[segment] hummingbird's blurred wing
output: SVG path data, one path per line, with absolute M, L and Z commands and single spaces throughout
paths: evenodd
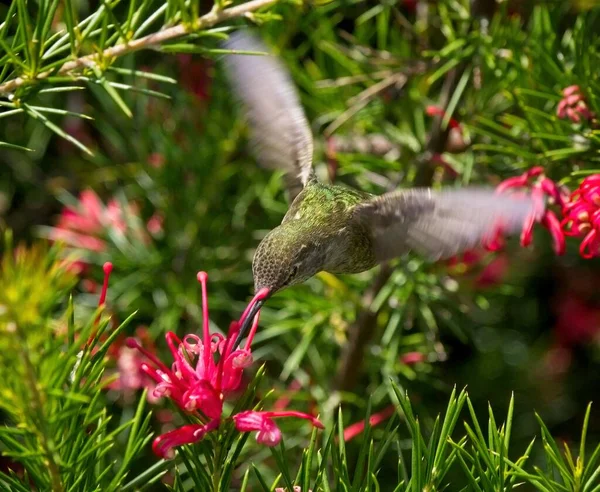
M 371 231 L 374 242 L 375 255 L 378 261 L 384 261 L 414 251 L 432 260 L 447 258 L 479 245 L 487 239 L 493 239 L 499 227 L 503 234 L 511 234 L 520 231 L 528 215 L 533 212 L 533 204 L 529 197 L 506 194 L 498 195 L 493 190 L 482 188 L 468 188 L 459 190 L 437 191 L 429 189 L 417 189 L 391 192 L 375 198 L 357 206 L 354 217 Z
M 242 103 L 250 123 L 251 141 L 255 156 L 261 165 L 274 169 L 283 169 L 286 173 L 286 183 L 291 201 L 314 175 L 312 166 L 313 150 L 313 137 L 293 83 L 288 72 L 279 59 L 270 54 L 266 56 L 256 55 L 225 55 L 224 62 L 230 83 L 236 95 Z M 232 34 L 224 45 L 226 49 L 245 51 L 270 52 L 260 39 L 246 32 L 239 31 Z

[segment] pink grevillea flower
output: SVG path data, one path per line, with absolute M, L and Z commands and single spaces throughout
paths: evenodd
M 369 425 L 372 427 L 376 426 L 385 421 L 394 414 L 395 408 L 392 404 L 384 409 L 370 416 L 369 421 Z M 353 424 L 349 426 L 344 429 L 343 437 L 345 442 L 347 442 L 359 435 L 363 432 L 366 424 L 365 420 L 363 420 Z
M 567 86 L 562 92 L 563 94 L 563 98 L 559 103 L 557 107 L 557 116 L 562 119 L 568 118 L 575 123 L 579 123 L 583 120 L 591 121 L 596 116 L 589 109 L 579 86 L 577 85 Z
M 191 93 L 201 102 L 205 102 L 210 99 L 213 79 L 211 75 L 212 70 L 212 61 L 205 59 L 195 59 L 191 54 L 180 54 L 176 56 L 180 67 L 180 74 L 181 84 L 187 91 Z
M 521 235 L 521 246 L 528 247 L 532 241 L 534 223 L 540 223 L 550 231 L 553 241 L 553 246 L 556 254 L 561 255 L 565 253 L 565 238 L 559 221 L 554 212 L 548 210 L 545 203 L 547 196 L 550 202 L 561 208 L 566 204 L 566 198 L 557 184 L 544 175 L 544 168 L 536 166 L 519 176 L 507 179 L 497 187 L 497 192 L 502 193 L 510 189 L 516 189 L 531 188 L 531 195 L 534 205 L 531 213 L 525 222 Z
M 146 225 L 147 229 L 150 234 L 154 236 L 160 236 L 163 232 L 164 216 L 160 215 L 162 214 L 155 213 L 148 221 Z
M 114 198 L 105 206 L 97 195 L 92 190 L 85 190 L 80 193 L 78 202 L 75 207 L 64 207 L 56 226 L 50 230 L 49 238 L 54 241 L 61 241 L 72 248 L 93 252 L 101 252 L 106 250 L 107 246 L 105 238 L 109 232 L 125 234 L 127 230 L 127 223 L 126 218 L 128 214 L 138 215 L 135 205 L 127 204 L 125 208 Z M 86 264 L 83 260 L 72 261 L 71 269 L 79 273 L 85 270 Z M 140 237 L 140 240 L 146 241 L 147 237 Z
M 159 169 L 163 167 L 165 163 L 165 157 L 162 153 L 154 152 L 149 155 L 147 160 L 149 165 L 155 169 Z
M 422 362 L 426 361 L 427 358 L 426 355 L 420 352 L 412 351 L 414 352 L 410 352 L 403 354 L 400 358 L 401 362 L 406 365 L 413 365 Z
M 171 459 L 175 457 L 174 448 L 183 445 L 196 442 L 202 440 L 207 433 L 217 429 L 220 424 L 220 419 L 214 419 L 205 424 L 192 424 L 183 426 L 168 432 L 157 437 L 154 441 L 152 447 L 155 454 L 162 458 Z
M 258 443 L 270 446 L 276 446 L 281 440 L 281 432 L 273 420 L 274 418 L 289 417 L 294 417 L 309 420 L 313 426 L 322 429 L 324 428 L 323 424 L 317 419 L 311 415 L 295 411 L 256 411 L 250 410 L 238 413 L 232 417 L 237 429 L 242 432 L 248 432 L 257 431 L 256 438 Z
M 429 116 L 438 116 L 443 118 L 446 113 L 441 107 L 433 105 L 426 106 L 426 114 Z M 460 128 L 460 124 L 455 118 L 450 118 L 448 125 L 450 129 L 455 128 Z
M 584 236 L 580 246 L 580 252 L 581 256 L 587 259 L 600 256 L 600 174 L 589 176 L 583 180 L 579 187 L 571 195 L 570 200 L 563 208 L 563 212 L 564 218 L 561 224 L 566 235 L 571 236 Z
M 178 407 L 200 420 L 202 424 L 185 426 L 155 438 L 153 449 L 159 457 L 170 457 L 174 447 L 199 441 L 209 432 L 217 429 L 223 420 L 223 401 L 238 391 L 241 385 L 243 372 L 253 361 L 250 347 L 258 325 L 259 313 L 255 316 L 244 348 L 232 348 L 242 325 L 257 303 L 263 301 L 269 294 L 268 289 L 261 289 L 250 302 L 239 320 L 231 323 L 227 336 L 209 332 L 209 317 L 207 297 L 207 274 L 199 271 L 197 278 L 201 285 L 203 321 L 202 337 L 189 334 L 180 339 L 172 332 L 166 333 L 166 340 L 174 360 L 170 369 L 158 357 L 143 347 L 134 339 L 127 339 L 127 345 L 140 351 L 150 363 L 141 363 L 141 369 L 157 384 L 153 392 L 155 397 L 167 397 L 173 400 Z M 290 416 L 308 419 L 316 426 L 321 427 L 320 422 L 310 415 L 293 411 L 271 412 L 245 411 L 232 417 L 239 431 L 257 431 L 257 441 L 269 445 L 276 445 L 281 439 L 278 427 L 273 423 L 273 418 Z
M 113 269 L 113 266 L 111 262 L 105 262 L 103 266 L 104 277 L 102 289 L 99 297 L 98 308 L 104 307 L 106 300 L 107 293 L 109 280 Z M 96 336 L 96 330 L 94 330 L 89 337 L 87 343 L 90 346 L 94 340 Z M 95 320 L 95 325 L 99 325 L 98 324 L 100 320 L 100 315 L 99 313 Z
M 110 347 L 107 354 L 108 358 L 116 362 L 116 371 L 119 377 L 108 385 L 108 389 L 118 392 L 125 402 L 129 403 L 133 402 L 136 391 L 143 388 L 149 388 L 147 399 L 152 403 L 156 403 L 159 399 L 154 396 L 155 382 L 141 369 L 141 365 L 145 362 L 144 356 L 137 350 L 129 347 L 125 344 L 125 337 L 117 339 Z M 147 327 L 141 326 L 136 329 L 135 334 L 136 338 L 144 343 L 146 349 L 155 354 L 156 350 L 148 331 Z

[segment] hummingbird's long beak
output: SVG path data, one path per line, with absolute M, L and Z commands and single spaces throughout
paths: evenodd
M 232 351 L 236 349 L 240 344 L 242 340 L 248 333 L 253 322 L 255 317 L 267 299 L 258 299 L 254 304 L 248 313 L 246 317 L 242 320 L 242 324 L 239 331 L 236 339 L 231 349 Z

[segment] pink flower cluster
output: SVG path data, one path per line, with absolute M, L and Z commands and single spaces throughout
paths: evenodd
M 167 333 L 166 340 L 174 360 L 170 369 L 158 357 L 140 345 L 136 339 L 127 339 L 127 345 L 140 351 L 148 361 L 141 364 L 141 368 L 156 384 L 153 392 L 155 397 L 167 397 L 173 400 L 179 408 L 197 418 L 202 423 L 186 425 L 159 436 L 153 442 L 153 451 L 162 458 L 173 457 L 174 447 L 199 441 L 208 433 L 219 428 L 223 420 L 223 401 L 241 389 L 243 370 L 253 363 L 250 347 L 257 328 L 259 315 L 256 316 L 244 347 L 233 350 L 233 344 L 241 326 L 254 304 L 268 295 L 268 289 L 260 290 L 247 307 L 239 321 L 231 323 L 227 337 L 217 333 L 210 333 L 207 297 L 207 274 L 201 271 L 197 276 L 202 288 L 203 332 L 202 337 L 189 334 L 181 340 L 172 332 Z M 281 417 L 295 417 L 309 420 L 316 427 L 323 428 L 322 423 L 311 415 L 294 411 L 262 411 L 246 410 L 230 417 L 240 432 L 256 431 L 257 442 L 272 447 L 281 441 L 281 433 L 273 419 Z
M 600 175 L 593 175 L 584 179 L 579 188 L 572 193 L 569 202 L 564 206 L 563 211 L 564 218 L 562 224 L 566 235 L 571 236 L 585 236 L 580 246 L 580 253 L 583 258 L 591 258 L 600 255 Z
M 121 233 L 125 231 L 126 225 L 123 212 L 119 203 L 115 200 L 111 200 L 106 207 L 92 190 L 85 190 L 80 193 L 78 207 L 64 207 L 58 222 L 51 234 L 51 239 L 57 241 L 63 241 L 68 244 L 83 249 L 98 252 L 103 251 L 106 247 L 105 243 L 100 237 L 105 229 L 114 229 Z
M 511 189 L 519 189 L 530 188 L 534 206 L 531 213 L 525 222 L 521 235 L 521 245 L 525 247 L 531 244 L 534 224 L 539 223 L 550 231 L 553 241 L 555 253 L 562 255 L 565 251 L 565 236 L 574 236 L 583 237 L 579 250 L 582 257 L 587 259 L 600 256 L 600 175 L 596 174 L 586 177 L 574 192 L 569 194 L 566 189 L 545 176 L 543 168 L 536 166 L 519 176 L 507 179 L 498 186 L 497 191 L 501 193 Z M 557 209 L 556 213 L 548 208 L 546 202 Z M 556 214 L 561 216 L 560 221 Z
M 113 198 L 105 206 L 96 193 L 91 190 L 85 190 L 80 193 L 77 205 L 73 207 L 64 207 L 56 226 L 50 230 L 49 238 L 54 241 L 62 241 L 68 246 L 77 250 L 100 253 L 107 250 L 106 236 L 111 232 L 121 235 L 126 234 L 143 243 L 149 243 L 149 234 L 156 236 L 162 234 L 163 218 L 158 214 L 153 215 L 148 222 L 146 229 L 127 225 L 135 221 L 128 220 L 128 216 L 139 220 L 139 213 L 135 204 L 128 203 L 123 206 L 119 201 Z M 78 274 L 84 273 L 88 263 L 81 259 L 70 263 L 69 268 Z
M 577 85 L 571 85 L 562 90 L 563 98 L 559 103 L 557 107 L 557 116 L 562 119 L 568 118 L 575 123 L 579 123 L 583 120 L 591 121 L 596 116 L 589 109 L 579 86 Z
M 519 176 L 507 179 L 497 187 L 497 192 L 502 193 L 510 189 L 517 189 L 530 188 L 534 206 L 524 225 L 521 235 L 521 246 L 526 247 L 531 244 L 534 224 L 539 222 L 550 231 L 553 240 L 555 253 L 562 255 L 565 251 L 565 239 L 560 222 L 554 212 L 547 209 L 545 201 L 547 197 L 551 203 L 563 208 L 565 204 L 566 197 L 558 185 L 544 175 L 544 169 L 540 166 L 536 166 Z

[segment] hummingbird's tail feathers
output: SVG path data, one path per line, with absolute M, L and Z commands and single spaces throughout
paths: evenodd
M 417 189 L 391 192 L 371 200 L 357 207 L 356 218 L 370 230 L 373 239 L 375 255 L 378 261 L 384 261 L 414 251 L 432 260 L 436 260 L 450 257 L 494 239 L 498 232 L 505 234 L 513 234 L 520 231 L 528 218 L 534 213 L 533 201 L 526 195 L 496 194 L 493 189 L 479 188 L 468 188 L 459 190 L 435 191 L 428 189 Z
M 232 89 L 243 106 L 250 125 L 251 141 L 254 155 L 261 165 L 273 169 L 283 169 L 286 173 L 286 183 L 291 201 L 313 176 L 312 160 L 313 156 L 313 137 L 295 88 L 288 72 L 280 60 L 271 54 L 269 50 L 259 38 L 247 32 L 237 31 L 224 43 L 224 48 L 237 51 L 263 52 L 268 55 L 229 54 L 224 56 L 223 61 Z

